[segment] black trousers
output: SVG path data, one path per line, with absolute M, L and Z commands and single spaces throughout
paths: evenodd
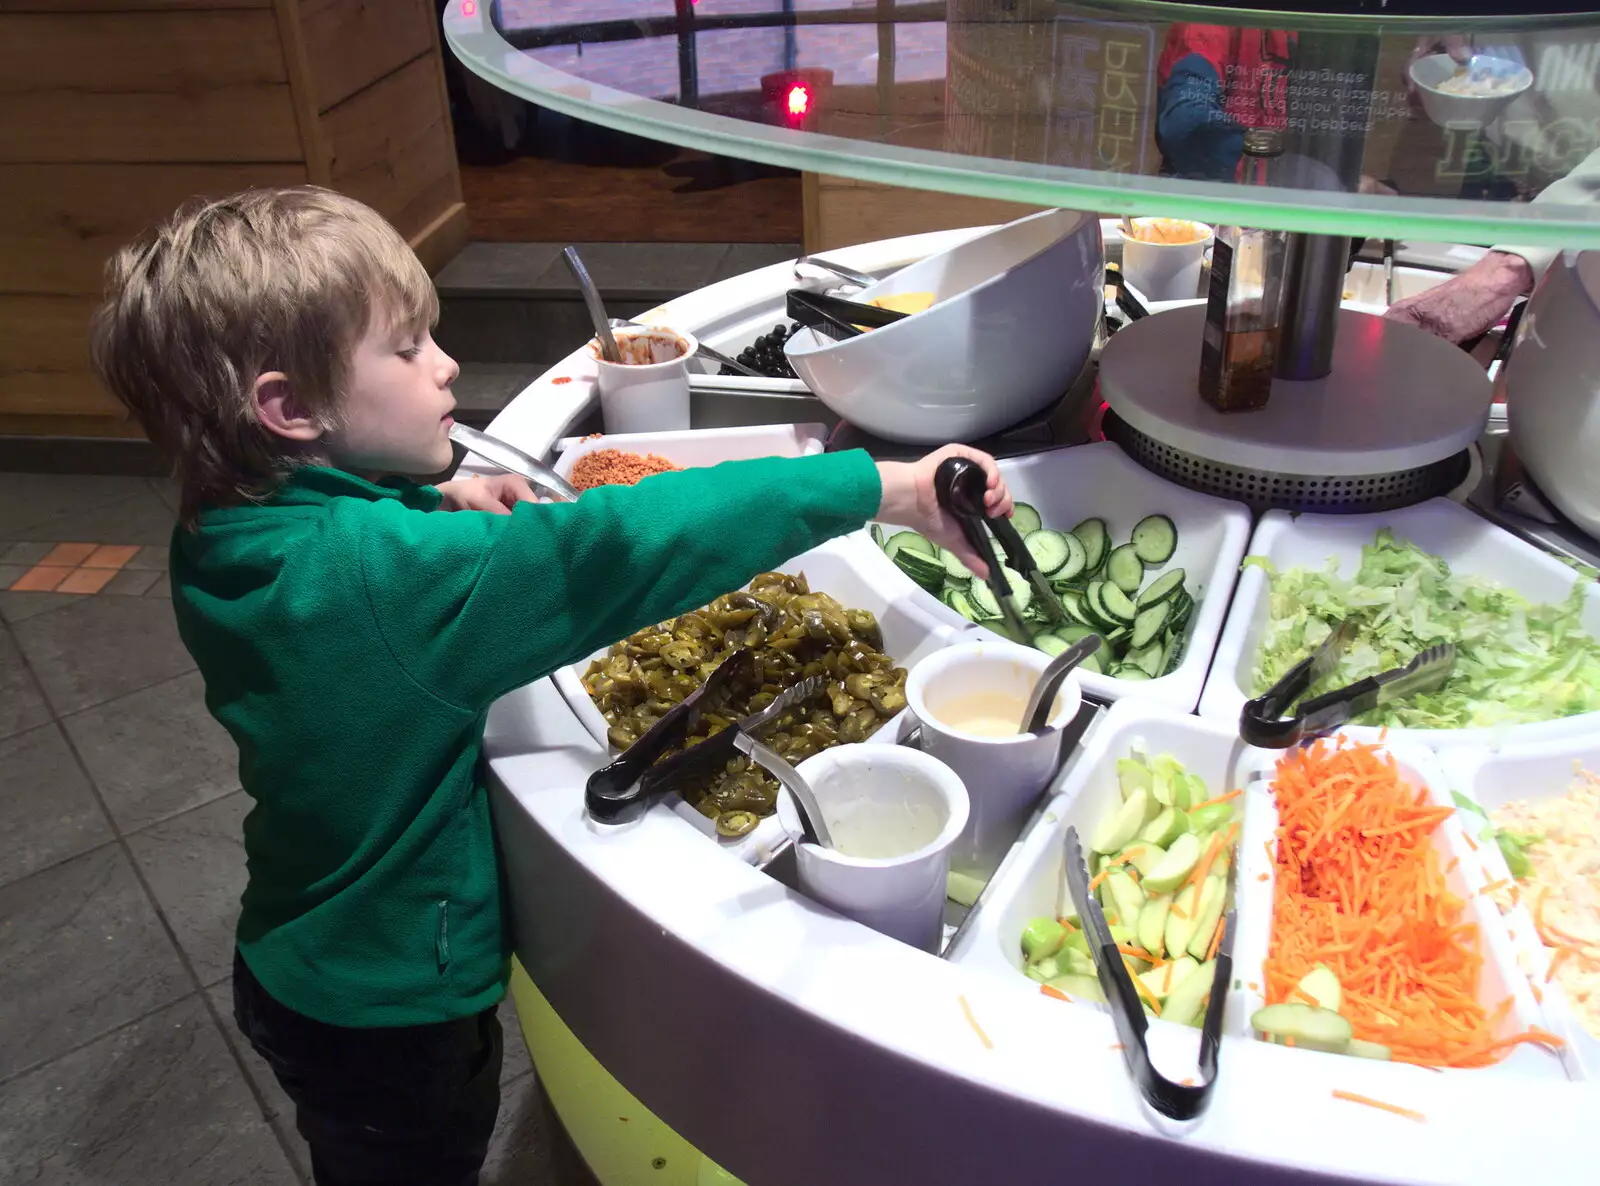
M 297 1128 L 309 1146 L 317 1186 L 476 1186 L 496 1120 L 503 1049 L 501 1027 L 494 1009 L 453 1022 L 405 1027 L 362 1029 L 333 1026 L 310 1019 L 282 1005 L 265 991 L 236 952 L 233 978 L 235 1018 L 244 1036 L 269 1064 L 297 1110 Z

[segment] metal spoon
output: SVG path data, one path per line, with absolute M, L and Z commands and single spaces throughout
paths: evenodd
M 769 377 L 708 346 L 703 342 L 698 342 L 698 354 L 712 362 L 732 369 L 739 373 L 750 377 L 763 378 Z M 609 319 L 610 326 L 617 329 L 632 328 L 648 329 L 653 328 L 631 320 L 613 317 Z
M 1035 733 L 1045 729 L 1059 687 L 1069 673 L 1098 649 L 1102 642 L 1098 634 L 1088 634 L 1054 658 L 1041 675 L 1033 690 L 1022 718 L 1021 733 Z
M 507 443 L 471 427 L 457 422 L 449 430 L 449 437 L 471 452 L 509 472 L 521 475 L 531 483 L 551 493 L 560 501 L 577 501 L 580 492 L 546 463 Z
M 599 293 L 575 248 L 568 246 L 563 250 L 563 259 L 580 287 L 595 329 L 603 360 L 614 363 L 622 363 L 622 356 L 611 330 L 611 326 Z
M 824 848 L 834 848 L 820 805 L 808 783 L 790 763 L 758 739 L 737 728 L 733 740 L 735 746 L 755 763 L 777 778 L 793 797 L 802 828 L 803 839 Z
M 803 255 L 795 261 L 794 270 L 798 280 L 801 268 L 808 265 L 831 273 L 852 284 L 864 287 L 879 283 L 876 278 L 819 257 L 810 255 Z

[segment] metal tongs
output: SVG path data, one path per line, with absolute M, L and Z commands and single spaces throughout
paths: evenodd
M 1232 910 L 1223 917 L 1223 936 L 1218 948 L 1209 999 L 1203 1022 L 1198 1064 L 1205 1081 L 1195 1086 L 1166 1080 L 1151 1062 L 1146 1041 L 1149 1022 L 1100 904 L 1089 888 L 1090 881 L 1076 827 L 1066 830 L 1064 858 L 1066 880 L 1073 903 L 1089 942 L 1099 982 L 1113 1018 L 1128 1069 L 1140 1093 L 1157 1112 L 1179 1121 L 1192 1120 L 1204 1111 L 1217 1078 L 1220 1041 L 1228 987 L 1232 978 L 1232 951 L 1236 919 Z
M 859 336 L 867 330 L 881 328 L 905 319 L 909 314 L 860 302 L 801 289 L 791 289 L 786 296 L 786 315 L 801 325 L 814 328 L 821 333 L 838 340 Z
M 1303 740 L 1329 731 L 1380 705 L 1438 689 L 1452 674 L 1456 653 L 1453 643 L 1437 644 L 1418 653 L 1409 663 L 1298 703 L 1294 716 L 1283 715 L 1305 692 L 1332 672 L 1357 634 L 1356 624 L 1348 619 L 1341 621 L 1316 651 L 1296 664 L 1264 694 L 1246 703 L 1240 715 L 1240 736 L 1250 745 L 1273 749 L 1289 749 Z
M 939 504 L 957 520 L 970 544 L 990 569 L 986 580 L 1016 641 L 1026 643 L 1031 633 L 1015 606 L 1010 586 L 992 547 L 985 524 L 1000 542 L 1013 569 L 1028 580 L 1053 620 L 1064 625 L 1069 620 L 1061 604 L 1020 535 L 1007 518 L 989 518 L 985 512 L 984 499 L 987 489 L 987 476 L 978 464 L 962 457 L 951 457 L 942 462 L 935 475 L 935 492 Z
M 805 840 L 832 847 L 824 819 L 811 790 L 787 761 L 760 740 L 758 735 L 792 706 L 822 693 L 827 683 L 821 676 L 804 679 L 778 693 L 768 705 L 666 759 L 657 761 L 670 747 L 684 743 L 705 714 L 720 711 L 735 688 L 756 684 L 755 651 L 741 647 L 726 658 L 700 687 L 656 721 L 649 730 L 613 762 L 591 774 L 586 787 L 586 805 L 592 817 L 606 823 L 621 823 L 638 816 L 653 799 L 682 785 L 686 779 L 722 767 L 737 751 L 778 779 L 796 800 Z

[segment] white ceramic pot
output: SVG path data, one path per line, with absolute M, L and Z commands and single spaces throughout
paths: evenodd
M 687 365 L 698 351 L 698 343 L 692 335 L 667 328 L 616 329 L 614 336 L 626 362 L 612 363 L 599 358 L 598 343 L 590 344 L 597 361 L 597 382 L 602 418 L 608 435 L 689 430 L 691 405 Z
M 857 427 L 890 440 L 919 444 L 978 439 L 1040 412 L 1062 398 L 1087 361 L 1103 303 L 1103 246 L 1098 219 L 1079 212 L 1052 209 L 1000 227 L 911 265 L 855 296 L 862 301 L 893 294 L 931 292 L 936 302 L 927 310 L 842 342 L 804 327 L 786 343 L 786 354 L 801 379 L 833 411 Z
M 922 726 L 922 750 L 952 768 L 966 787 L 970 808 L 968 824 L 950 853 L 953 871 L 986 883 L 1018 835 L 1061 762 L 1061 728 L 1075 718 L 1081 704 L 1081 688 L 1075 672 L 1062 683 L 1047 728 L 1038 734 L 982 735 L 960 727 L 973 710 L 1015 703 L 1016 729 L 1029 696 L 1052 658 L 1040 651 L 1000 640 L 985 639 L 948 647 L 911 668 L 906 689 L 908 704 Z
M 1440 85 L 1453 76 L 1460 67 L 1449 54 L 1441 53 L 1422 57 L 1412 64 L 1409 74 L 1429 120 L 1441 127 L 1480 129 L 1490 124 L 1519 96 L 1529 89 L 1533 81 L 1531 72 L 1513 62 L 1495 60 L 1511 80 L 1504 89 L 1489 95 L 1462 95 L 1440 90 Z
M 877 931 L 925 951 L 937 952 L 940 942 L 951 846 L 968 822 L 968 800 L 960 779 L 944 763 L 914 749 L 888 745 L 841 745 L 808 759 L 797 769 L 812 788 L 836 842 L 850 850 L 890 853 L 883 856 L 857 856 L 807 843 L 796 844 L 799 889 L 809 897 Z M 800 836 L 799 820 L 789 794 L 779 796 L 778 816 L 791 836 Z
M 1521 321 L 1504 376 L 1509 427 L 1515 450 L 1542 494 L 1584 531 L 1600 537 L 1600 362 L 1600 251 L 1559 256 L 1533 295 Z

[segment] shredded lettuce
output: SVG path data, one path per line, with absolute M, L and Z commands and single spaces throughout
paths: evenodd
M 1358 623 L 1357 635 L 1334 673 L 1307 693 L 1308 697 L 1401 665 L 1434 643 L 1453 642 L 1458 650 L 1454 673 L 1439 690 L 1381 706 L 1358 720 L 1365 725 L 1434 729 L 1507 726 L 1600 711 L 1600 643 L 1583 628 L 1581 617 L 1588 582 L 1579 580 L 1561 605 L 1535 605 L 1494 581 L 1453 574 L 1446 562 L 1384 529 L 1363 549 L 1361 566 L 1353 578 L 1340 577 L 1334 558 L 1322 569 L 1296 568 L 1279 574 L 1264 558 L 1250 557 L 1244 564 L 1263 568 L 1270 577 L 1269 622 L 1254 668 L 1255 694 L 1260 694 L 1330 635 L 1333 625 L 1348 617 Z

